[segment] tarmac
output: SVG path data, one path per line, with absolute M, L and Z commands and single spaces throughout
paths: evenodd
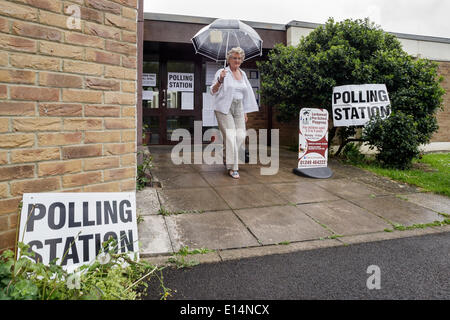
M 279 147 L 279 169 L 276 175 L 261 175 L 261 164 L 241 164 L 239 170 L 241 179 L 235 180 L 228 176 L 223 164 L 174 164 L 171 160 L 172 146 L 152 146 L 148 148 L 153 159 L 151 173 L 154 185 L 136 193 L 137 213 L 140 217 L 138 227 L 141 257 L 157 265 L 167 264 L 167 259 L 186 246 L 190 249 L 209 249 L 207 254 L 195 255 L 195 260 L 201 263 L 223 261 L 264 255 L 277 254 L 328 247 L 345 246 L 358 243 L 400 238 L 450 231 L 450 225 L 419 228 L 401 231 L 393 228 L 399 225 L 406 227 L 445 220 L 444 214 L 450 214 L 450 198 L 431 193 L 422 192 L 420 188 L 391 180 L 353 166 L 343 164 L 334 159 L 328 160 L 328 166 L 333 172 L 333 177 L 326 179 L 316 179 L 298 176 L 291 172 L 297 165 L 297 153 Z

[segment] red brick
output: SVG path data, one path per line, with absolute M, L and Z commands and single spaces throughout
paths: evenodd
M 38 16 L 37 9 L 22 5 L 12 3 L 8 1 L 1 1 L 0 4 L 0 11 L 3 16 L 7 16 L 16 18 L 28 21 L 36 21 L 38 20 Z
M 89 105 L 85 107 L 85 116 L 102 117 L 119 117 L 120 115 L 120 107 L 116 106 L 108 106 L 104 105 L 98 106 L 93 106 Z
M 14 180 L 15 179 L 30 178 L 34 177 L 34 165 L 15 165 L 17 166 L 0 167 L 0 181 Z
M 116 65 L 120 65 L 120 55 L 118 54 L 107 52 L 90 49 L 86 48 L 86 60 L 90 61 L 99 62 L 97 63 Z
M 80 132 L 74 132 L 72 133 L 48 133 L 38 134 L 38 145 L 41 146 L 50 146 L 67 145 L 80 144 L 82 140 L 82 133 Z
M 60 159 L 60 152 L 59 148 L 42 148 L 38 149 L 29 149 L 13 150 L 11 153 L 11 163 L 21 163 L 41 161 L 50 160 L 55 160 Z
M 85 137 L 84 141 L 86 144 L 89 143 L 103 143 L 120 142 L 120 131 L 86 131 L 85 133 Z
M 27 180 L 14 182 L 11 182 L 11 194 L 15 196 L 21 195 L 25 193 L 45 192 L 58 190 L 61 188 L 60 179 L 59 177 L 50 177 L 52 178 L 47 178 L 31 180 Z
M 36 52 L 37 48 L 36 41 L 19 37 L 15 37 L 0 33 L 0 49 L 5 50 L 12 50 L 30 52 Z
M 22 100 L 43 101 L 59 101 L 59 89 L 53 88 L 26 87 L 22 86 L 10 86 L 10 95 L 11 99 L 16 100 Z
M 39 81 L 40 85 L 50 87 L 76 88 L 82 88 L 83 79 L 79 76 L 62 74 L 56 73 L 40 72 Z
M 62 37 L 62 33 L 58 30 L 46 27 L 41 26 L 37 24 L 26 23 L 21 21 L 15 21 L 12 26 L 12 33 L 18 35 L 28 37 L 41 39 L 53 41 L 61 41 Z
M 46 103 L 45 104 L 41 103 L 40 105 L 39 103 L 39 115 L 42 116 L 82 116 L 82 105 L 80 104 L 70 104 L 56 103 L 52 104 Z
M 36 76 L 34 71 L 17 70 L 5 69 L 0 69 L 0 82 L 16 83 L 23 84 L 34 84 Z
M 63 184 L 64 188 L 80 186 L 102 182 L 102 173 L 100 172 L 89 172 L 87 173 L 82 173 L 70 175 L 67 175 L 63 176 Z
M 35 115 L 35 103 L 29 102 L 15 102 L 3 101 L 5 102 L 0 102 L 0 116 L 31 116 Z
M 57 0 L 17 0 L 15 1 L 21 2 L 30 6 L 55 12 L 61 12 L 61 1 Z
M 89 145 L 87 146 L 77 146 L 63 147 L 62 154 L 63 159 L 75 159 L 91 157 L 102 156 L 102 145 Z
M 86 88 L 88 88 L 98 90 L 119 91 L 120 89 L 120 82 L 116 80 L 105 79 L 99 78 L 87 77 L 85 81 Z
M 96 9 L 102 12 L 108 12 L 113 13 L 119 15 L 121 14 L 121 7 L 119 4 L 113 3 L 109 1 L 103 0 L 86 0 L 85 2 L 88 7 Z
M 70 160 L 66 161 L 60 161 L 40 163 L 38 165 L 38 176 L 46 176 L 61 175 L 69 173 L 76 173 L 81 171 L 82 167 L 82 160 Z

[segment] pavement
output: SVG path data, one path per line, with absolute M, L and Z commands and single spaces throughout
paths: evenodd
M 343 164 L 331 159 L 328 164 L 334 175 L 328 179 L 316 179 L 297 176 L 291 172 L 297 163 L 295 152 L 280 148 L 279 155 L 279 172 L 275 175 L 261 175 L 260 164 L 240 164 L 240 180 L 235 180 L 228 176 L 223 165 L 191 164 L 175 165 L 171 160 L 171 146 L 152 146 L 148 149 L 153 158 L 152 176 L 155 187 L 148 187 L 137 193 L 137 212 L 142 218 L 138 226 L 142 257 L 158 265 L 165 264 L 168 258 L 187 245 L 189 249 L 202 248 L 215 250 L 206 254 L 196 255 L 195 259 L 200 262 L 218 262 L 227 260 L 329 247 L 336 247 L 359 243 L 401 238 L 450 231 L 450 226 L 427 227 L 403 231 L 393 229 L 395 225 L 410 226 L 444 220 L 442 213 L 450 215 L 450 199 L 444 196 L 421 192 L 420 188 L 390 180 L 352 166 Z

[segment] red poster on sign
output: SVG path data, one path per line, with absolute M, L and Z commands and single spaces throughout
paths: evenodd
M 312 168 L 327 167 L 328 141 L 328 114 L 327 110 L 323 109 L 304 108 L 300 110 L 299 133 L 299 145 L 298 168 Z

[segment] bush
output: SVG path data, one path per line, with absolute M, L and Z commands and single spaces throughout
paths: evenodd
M 432 135 L 437 129 L 436 112 L 442 105 L 444 89 L 439 85 L 443 78 L 437 75 L 437 64 L 426 59 L 414 58 L 403 51 L 401 43 L 395 36 L 385 32 L 367 19 L 346 20 L 336 23 L 331 17 L 323 26 L 319 26 L 301 40 L 297 47 L 277 44 L 269 53 L 266 61 L 257 63 L 261 73 L 261 93 L 265 103 L 277 107 L 277 120 L 288 122 L 293 119 L 298 119 L 299 111 L 302 107 L 315 107 L 327 109 L 331 119 L 332 111 L 332 91 L 335 86 L 355 84 L 386 84 L 390 99 L 392 112 L 399 111 L 406 115 L 412 115 L 416 124 L 412 140 L 419 139 L 420 143 L 428 143 Z M 338 133 L 341 138 L 341 145 L 344 145 L 355 132 L 355 127 L 339 127 Z M 331 142 L 336 133 L 336 126 L 329 131 L 329 141 Z M 395 159 L 388 160 L 385 153 L 379 157 L 395 164 Z M 386 151 L 389 136 L 383 137 Z M 410 153 L 410 147 L 406 148 L 405 155 Z M 404 145 L 410 146 L 410 142 Z
M 353 143 L 349 143 L 344 147 L 343 152 L 343 156 L 347 162 L 351 163 L 352 164 L 359 164 L 365 161 L 365 155 L 360 152 L 359 148 L 360 146 Z
M 116 254 L 111 252 L 100 254 L 98 258 L 93 264 L 82 266 L 79 273 L 70 274 L 60 266 L 56 264 L 56 259 L 46 266 L 41 262 L 34 262 L 31 258 L 35 255 L 29 252 L 29 247 L 23 243 L 19 243 L 20 254 L 17 260 L 13 251 L 7 250 L 0 255 L 0 300 L 111 300 L 122 299 L 129 300 L 139 298 L 142 293 L 136 286 L 147 287 L 147 283 L 142 280 L 148 281 L 151 276 L 159 277 L 156 272 L 162 271 L 144 261 L 137 262 L 129 258 L 128 254 Z M 170 290 L 164 287 L 161 282 L 163 290 L 163 298 L 167 297 Z M 105 248 L 113 243 L 104 242 Z
M 419 146 L 421 143 L 421 134 L 418 128 L 418 124 L 414 120 L 413 115 L 407 115 L 402 112 L 394 112 L 386 119 L 382 120 L 379 116 L 372 118 L 370 122 L 366 125 L 363 131 L 363 139 L 369 142 L 372 148 L 377 147 L 379 151 L 376 157 L 384 167 L 390 167 L 398 169 L 407 169 L 411 167 L 412 159 L 419 154 Z

